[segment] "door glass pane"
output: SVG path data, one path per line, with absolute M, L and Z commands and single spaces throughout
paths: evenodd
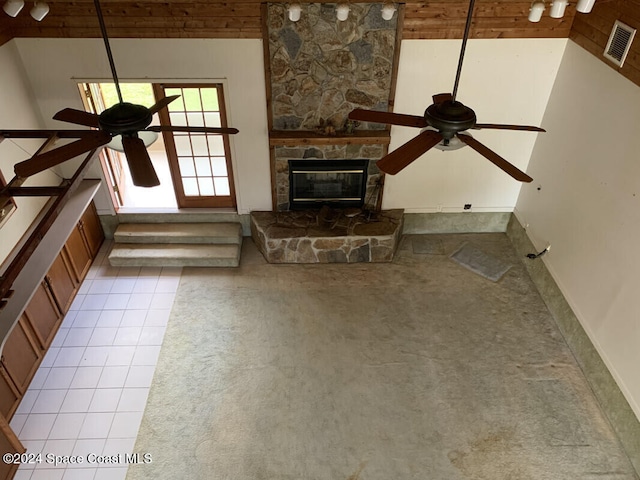
M 220 114 L 219 112 L 205 112 L 204 114 L 204 118 L 205 126 L 212 127 L 221 127 L 221 123 Z
M 229 182 L 227 177 L 214 177 L 213 179 L 215 186 L 215 190 L 217 195 L 229 195 L 230 193 Z
M 201 195 L 207 196 L 211 196 L 215 194 L 213 182 L 211 177 L 206 177 L 202 178 L 198 177 L 198 182 L 200 189 Z
M 217 92 L 215 88 L 202 88 L 201 91 L 202 106 L 204 111 L 218 111 L 219 109 L 218 99 Z
M 199 196 L 199 192 L 197 179 L 189 177 L 188 179 L 183 177 L 182 181 L 183 185 L 183 189 L 186 196 Z
M 174 141 L 176 149 L 177 156 L 191 156 L 192 152 L 191 143 L 189 135 L 184 135 L 174 134 Z
M 180 126 L 188 126 L 186 116 L 184 112 L 171 112 L 169 113 L 170 121 L 171 125 Z
M 196 173 L 198 177 L 211 177 L 212 175 L 210 166 L 210 162 L 208 157 L 195 157 Z
M 181 176 L 185 177 L 196 176 L 196 173 L 194 165 L 193 158 L 191 157 L 179 157 L 178 159 Z
M 224 156 L 225 153 L 224 148 L 224 144 L 222 136 L 218 135 L 207 135 L 207 138 L 209 149 L 210 154 L 214 156 Z
M 202 110 L 202 105 L 201 103 L 199 89 L 197 88 L 182 88 L 182 95 L 185 103 L 186 111 L 193 111 L 197 112 Z
M 205 135 L 191 135 L 191 143 L 193 151 L 193 155 L 198 156 L 208 156 L 209 154 L 208 144 Z
M 205 126 L 204 123 L 205 123 L 202 112 L 190 112 L 186 114 L 187 118 L 188 125 L 191 126 Z
M 218 176 L 227 177 L 227 172 L 226 159 L 223 157 L 212 157 L 211 160 L 212 169 L 213 175 Z
M 181 89 L 177 88 L 167 88 L 164 92 L 166 97 L 177 95 L 181 96 L 169 104 L 168 109 L 170 111 L 184 111 L 184 104 Z

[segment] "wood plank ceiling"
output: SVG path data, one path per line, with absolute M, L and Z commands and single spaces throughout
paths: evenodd
M 146 0 L 140 1 L 102 0 L 101 4 L 110 37 L 119 38 L 262 38 L 260 1 L 252 0 L 200 1 L 191 2 L 182 0 Z M 570 4 L 563 19 L 552 19 L 546 14 L 539 23 L 530 23 L 527 18 L 531 0 L 477 0 L 472 38 L 568 37 L 576 9 Z M 92 0 L 59 1 L 49 0 L 51 10 L 42 22 L 36 22 L 29 15 L 30 1 L 15 19 L 0 12 L 0 38 L 7 40 L 14 37 L 69 37 L 74 38 L 99 37 L 99 30 Z M 435 0 L 405 3 L 403 38 L 414 39 L 461 38 L 468 6 L 468 0 Z
M 531 24 L 527 18 L 531 0 L 477 0 L 471 38 L 570 38 L 635 83 L 640 85 L 640 40 L 636 38 L 624 66 L 620 69 L 603 59 L 602 54 L 614 21 L 618 19 L 635 28 L 640 28 L 640 0 L 596 0 L 596 4 L 591 14 L 576 14 L 575 2 L 571 1 L 562 19 L 553 19 L 548 16 L 550 0 L 546 0 L 547 7 L 540 22 Z M 254 0 L 214 0 L 210 1 L 158 0 L 126 1 L 118 0 L 101 0 L 109 35 L 114 38 L 262 38 L 261 2 Z M 0 11 L 0 45 L 15 37 L 38 37 L 97 38 L 100 34 L 92 0 L 49 0 L 51 11 L 41 23 L 30 18 L 28 11 L 32 3 L 27 0 L 27 5 L 15 19 Z M 406 39 L 432 39 L 461 38 L 469 0 L 430 0 L 426 1 L 406 1 L 402 37 Z

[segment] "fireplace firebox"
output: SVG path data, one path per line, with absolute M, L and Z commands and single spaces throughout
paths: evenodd
M 348 159 L 346 160 L 289 160 L 289 207 L 293 210 L 312 208 L 319 208 L 324 205 L 328 205 L 332 207 L 363 207 L 367 181 L 368 159 Z

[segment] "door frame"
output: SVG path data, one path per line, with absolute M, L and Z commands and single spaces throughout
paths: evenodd
M 177 202 L 179 208 L 237 208 L 237 201 L 230 144 L 228 134 L 221 134 L 224 146 L 230 195 L 226 196 L 186 196 L 184 193 L 174 139 L 171 131 L 162 133 Z M 223 83 L 219 82 L 193 83 L 155 82 L 151 84 L 157 101 L 165 97 L 164 88 L 199 88 L 216 87 L 218 95 L 218 104 L 220 115 L 221 127 L 226 128 L 228 125 Z M 158 113 L 161 125 L 170 125 L 169 108 L 163 108 Z

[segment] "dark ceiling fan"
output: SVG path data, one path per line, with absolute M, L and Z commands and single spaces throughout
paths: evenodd
M 423 117 L 387 112 L 356 109 L 349 114 L 350 119 L 375 123 L 415 127 L 424 129 L 421 133 L 377 162 L 378 169 L 389 174 L 396 174 L 429 150 L 440 143 L 446 146 L 455 137 L 482 155 L 515 179 L 522 182 L 531 182 L 532 178 L 468 134 L 461 133 L 469 129 L 494 129 L 545 132 L 542 128 L 531 126 L 476 123 L 476 116 L 473 110 L 455 99 L 457 93 L 466 45 L 469 35 L 475 0 L 470 1 L 454 85 L 452 93 L 444 93 L 433 95 L 433 104 L 426 109 Z
M 20 177 L 27 177 L 52 167 L 77 156 L 105 145 L 118 135 L 122 135 L 122 144 L 134 185 L 146 187 L 152 187 L 160 184 L 143 140 L 137 134 L 142 131 L 163 132 L 182 132 L 212 134 L 236 134 L 239 130 L 232 128 L 165 126 L 150 126 L 153 115 L 177 99 L 179 95 L 163 98 L 150 108 L 123 101 L 119 82 L 99 1 L 94 0 L 96 10 L 119 102 L 99 114 L 95 114 L 70 108 L 63 109 L 54 115 L 53 119 L 98 129 L 89 131 L 79 139 L 60 147 L 35 155 L 29 159 L 15 165 L 15 173 Z

